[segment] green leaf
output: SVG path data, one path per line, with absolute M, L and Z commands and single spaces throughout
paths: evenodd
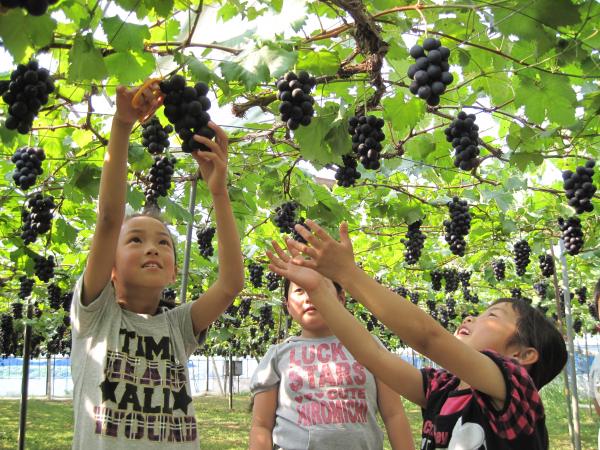
M 27 34 L 23 32 L 27 29 L 27 22 L 26 17 L 21 8 L 10 9 L 6 14 L 0 14 L 0 36 L 3 45 L 10 53 L 16 61 L 21 61 L 25 56 L 26 50 L 30 43 Z
M 515 153 L 510 156 L 510 161 L 518 167 L 520 171 L 525 172 L 530 162 L 536 166 L 542 164 L 544 160 L 543 155 L 539 153 Z
M 334 162 L 336 158 L 328 147 L 323 144 L 325 137 L 329 132 L 331 127 L 332 122 L 336 119 L 339 105 L 331 103 L 327 103 L 324 107 L 318 110 L 310 125 L 305 127 L 301 126 L 294 132 L 294 136 L 300 145 L 300 152 L 303 158 L 314 163 L 323 165 Z
M 394 132 L 400 134 L 404 134 L 410 129 L 415 127 L 423 117 L 426 109 L 425 102 L 418 98 L 413 98 L 407 102 L 401 92 L 396 95 L 397 96 L 386 98 L 382 101 L 385 119 L 391 122 Z
M 321 51 L 301 52 L 298 59 L 297 69 L 303 69 L 309 72 L 313 75 L 332 75 L 336 73 L 340 67 L 340 59 L 337 53 L 326 50 Z
M 58 241 L 64 243 L 70 246 L 74 244 L 78 234 L 78 230 L 68 223 L 61 217 L 60 217 L 55 220 L 56 232 L 58 233 L 53 237 Z
M 92 34 L 84 36 L 76 36 L 72 47 L 69 53 L 69 61 L 68 80 L 72 82 L 75 81 L 82 82 L 80 81 L 101 80 L 108 76 L 108 72 L 100 51 L 94 46 Z
M 29 16 L 29 22 L 27 26 L 28 33 L 31 38 L 31 42 L 33 47 L 38 48 L 44 47 L 52 42 L 53 33 L 57 25 L 56 21 L 47 15 L 37 17 L 33 16 Z
M 125 51 L 112 54 L 104 58 L 105 63 L 108 70 L 121 84 L 130 85 L 146 79 L 154 72 L 155 66 L 155 61 L 151 54 Z
M 102 19 L 102 26 L 108 38 L 108 42 L 116 51 L 144 50 L 144 40 L 150 38 L 150 33 L 147 26 L 131 24 L 122 21 L 119 17 L 115 16 Z
M 213 72 L 202 62 L 196 58 L 192 57 L 186 57 L 186 63 L 193 77 L 195 82 L 201 81 L 206 83 L 210 82 L 213 76 Z
M 174 5 L 174 0 L 145 0 L 146 6 L 150 9 L 154 9 L 158 16 L 165 18 L 171 16 Z

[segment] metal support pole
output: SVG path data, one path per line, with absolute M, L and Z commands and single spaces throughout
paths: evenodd
M 46 376 L 46 396 L 47 400 L 51 400 L 52 398 L 52 384 L 51 379 L 52 381 L 51 362 L 51 355 L 49 354 L 47 355 Z
M 30 358 L 31 326 L 29 323 L 32 317 L 32 305 L 27 302 L 26 307 L 26 313 L 27 321 L 24 333 L 24 341 L 22 375 L 21 400 L 20 404 L 19 423 L 18 448 L 20 450 L 25 450 L 26 423 L 28 392 L 28 382 Z
M 562 268 L 562 273 L 566 318 L 567 344 L 570 357 L 567 362 L 569 368 L 572 390 L 571 402 L 572 418 L 573 422 L 575 450 L 581 450 L 579 408 L 575 362 L 575 352 L 573 340 L 574 335 L 572 325 L 572 317 L 569 281 L 568 276 L 568 272 L 565 253 L 566 251 L 562 237 L 559 241 L 560 254 L 559 257 Z
M 216 377 L 215 377 L 217 381 L 218 385 L 221 395 L 223 395 L 225 394 L 222 386 L 218 369 L 214 360 L 215 359 L 211 357 L 211 360 L 213 365 L 213 369 L 215 373 Z
M 191 182 L 189 204 L 189 211 L 191 218 L 187 225 L 186 240 L 184 261 L 180 293 L 180 302 L 185 304 L 186 298 L 189 271 L 189 265 L 191 253 L 192 238 L 193 228 L 197 189 L 197 177 L 194 177 Z
M 591 387 L 591 382 L 590 371 L 591 371 L 589 354 L 587 338 L 587 331 L 585 334 L 584 332 L 585 352 L 586 367 L 587 379 L 587 385 Z M 594 420 L 593 419 L 593 412 L 592 399 L 593 393 L 592 391 L 588 397 L 588 404 L 590 415 L 590 419 Z
M 232 410 L 233 408 L 233 366 L 232 353 L 230 350 L 229 357 L 229 409 Z
M 209 358 L 207 354 L 206 359 L 206 393 L 210 392 L 209 391 Z

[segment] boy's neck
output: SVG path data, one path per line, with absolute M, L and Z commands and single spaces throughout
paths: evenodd
M 315 338 L 322 338 L 329 337 L 333 336 L 333 333 L 329 328 L 317 330 L 308 330 L 304 328 L 303 328 L 300 335 L 301 337 L 314 339 Z
M 153 315 L 157 313 L 158 307 L 162 293 L 162 289 L 157 292 L 156 288 L 149 289 L 139 288 L 127 290 L 127 289 L 121 286 L 118 289 L 116 286 L 116 299 L 118 303 L 123 309 L 139 314 L 146 314 Z

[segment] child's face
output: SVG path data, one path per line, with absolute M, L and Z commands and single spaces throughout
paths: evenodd
M 311 302 L 309 297 L 303 288 L 292 282 L 290 282 L 287 299 L 287 308 L 293 320 L 299 324 L 309 335 L 317 335 L 325 333 L 330 333 L 329 328 L 323 317 Z M 335 289 L 332 282 L 332 288 L 335 293 Z
M 123 224 L 119 238 L 113 272 L 113 279 L 125 284 L 149 288 L 163 288 L 176 280 L 176 271 L 173 244 L 165 226 L 159 220 L 146 216 L 139 216 L 130 219 Z
M 476 317 L 467 317 L 456 331 L 455 336 L 466 344 L 479 351 L 487 349 L 493 350 L 505 356 L 512 356 L 516 349 L 509 345 L 510 341 L 515 335 L 517 331 L 517 322 L 518 318 L 517 314 L 508 302 L 503 302 L 494 305 L 478 316 Z

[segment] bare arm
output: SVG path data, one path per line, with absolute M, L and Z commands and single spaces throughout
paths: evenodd
M 599 417 L 600 415 L 600 406 L 597 400 L 597 399 L 594 398 L 594 407 L 596 412 Z
M 133 125 L 137 119 L 151 109 L 156 107 L 156 100 L 151 90 L 147 88 L 142 92 L 141 103 L 135 108 L 131 105 L 131 101 L 138 89 L 128 90 L 121 85 L 117 90 L 117 110 L 113 119 L 108 147 L 105 155 L 100 183 L 97 219 L 84 276 L 82 301 L 84 305 L 88 305 L 97 298 L 110 279 L 113 267 L 118 239 L 124 216 L 126 196 L 127 166 L 129 139 Z
M 244 277 L 244 271 L 240 240 L 232 210 L 227 188 L 227 137 L 220 127 L 210 121 L 209 125 L 216 133 L 216 142 L 200 136 L 194 136 L 197 140 L 210 148 L 211 152 L 196 151 L 193 155 L 199 164 L 202 177 L 206 182 L 212 195 L 214 207 L 218 242 L 218 278 L 203 295 L 193 303 L 191 310 L 193 326 L 196 334 L 205 329 L 228 307 L 243 287 Z
M 388 437 L 393 450 L 414 450 L 414 443 L 409 423 L 402 402 L 401 397 L 381 381 L 377 380 L 377 391 L 379 411 L 384 422 Z
M 308 246 L 295 241 L 289 243 L 296 249 L 312 259 L 308 260 L 296 256 L 293 262 L 313 269 L 338 282 L 355 298 L 365 306 L 382 322 L 408 345 L 429 358 L 477 390 L 485 393 L 500 403 L 505 402 L 506 392 L 505 382 L 501 370 L 491 359 L 457 339 L 420 308 L 383 286 L 370 277 L 354 263 L 354 256 L 346 224 L 340 225 L 340 242 L 336 241 L 314 222 L 307 219 L 307 224 L 315 234 L 311 233 L 299 226 L 295 229 L 309 242 Z M 386 383 L 386 378 L 380 378 Z
M 270 390 L 259 393 L 254 396 L 254 402 L 252 414 L 252 421 L 250 433 L 250 441 L 249 446 L 250 450 L 272 450 L 273 445 L 272 434 L 275 422 L 275 416 L 277 405 L 278 388 L 275 388 Z

